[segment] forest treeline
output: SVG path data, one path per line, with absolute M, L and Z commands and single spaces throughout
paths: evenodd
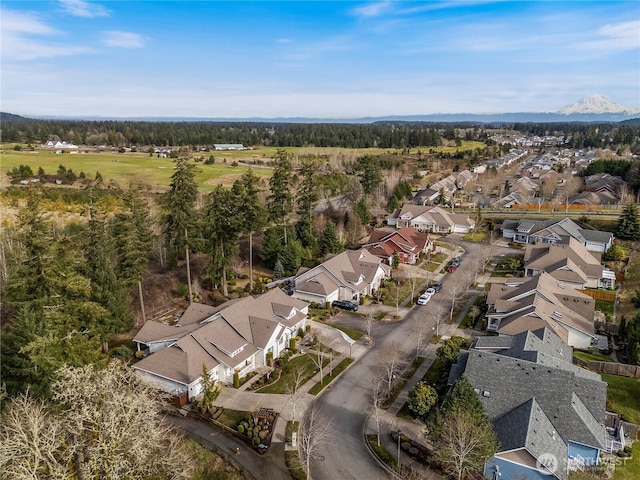
M 302 147 L 306 146 L 356 148 L 395 148 L 435 147 L 443 144 L 443 139 L 450 140 L 460 139 L 490 142 L 488 131 L 497 129 L 517 131 L 523 134 L 548 135 L 563 135 L 570 139 L 567 146 L 574 148 L 586 148 L 630 146 L 640 152 L 640 126 L 614 123 L 593 124 L 573 123 L 546 124 L 524 123 L 508 124 L 439 123 L 425 122 L 379 122 L 368 124 L 324 123 L 227 122 L 94 121 L 84 120 L 43 120 L 3 115 L 0 124 L 3 141 L 37 144 L 55 138 L 80 145 L 106 145 L 124 147 L 145 145 L 166 146 L 209 146 L 215 143 L 240 143 L 246 146 Z

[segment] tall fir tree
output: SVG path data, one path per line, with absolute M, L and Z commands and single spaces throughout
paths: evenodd
M 640 240 L 640 219 L 637 207 L 634 203 L 628 203 L 625 207 L 619 219 L 616 231 L 616 235 L 618 238 L 630 240 Z
M 164 217 L 163 221 L 165 241 L 171 264 L 176 265 L 178 259 L 187 248 L 193 248 L 198 236 L 196 230 L 197 225 L 196 218 L 196 203 L 198 191 L 195 179 L 196 167 L 186 159 L 180 157 L 176 162 L 174 172 L 171 178 L 170 190 L 164 194 L 162 201 L 164 208 Z
M 267 205 L 270 221 L 281 224 L 285 245 L 288 241 L 286 224 L 288 215 L 291 213 L 293 206 L 293 171 L 292 164 L 286 151 L 278 149 L 276 155 L 275 162 L 275 166 L 272 177 L 269 181 L 270 194 L 267 198 Z

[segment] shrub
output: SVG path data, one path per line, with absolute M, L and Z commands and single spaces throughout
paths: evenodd
M 238 389 L 240 385 L 240 381 L 238 372 L 234 372 L 233 378 L 233 382 L 234 388 Z
M 130 358 L 134 353 L 132 349 L 125 345 L 121 345 L 111 350 L 110 354 L 115 357 L 122 358 Z
M 244 434 L 245 430 L 245 427 L 241 424 L 237 426 L 237 431 L 242 434 Z
M 255 436 L 252 441 L 255 446 L 259 445 L 261 442 L 261 440 L 259 436 Z

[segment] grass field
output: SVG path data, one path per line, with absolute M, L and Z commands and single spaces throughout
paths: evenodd
M 292 383 L 297 371 L 302 370 L 305 372 L 303 384 L 307 382 L 317 372 L 317 368 L 309 354 L 304 355 L 293 358 L 283 366 L 281 376 L 277 381 L 256 391 L 260 393 L 282 394 L 286 393 L 287 387 Z M 326 359 L 323 364 L 328 363 L 328 359 Z
M 632 446 L 632 458 L 616 459 L 616 468 L 613 476 L 613 480 L 637 480 L 640 476 L 640 442 L 635 442 Z
M 168 188 L 173 170 L 173 161 L 169 158 L 158 158 L 155 154 L 151 156 L 147 153 L 104 151 L 96 154 L 93 148 L 90 153 L 85 153 L 82 147 L 75 153 L 57 154 L 53 151 L 43 149 L 14 151 L 14 143 L 0 145 L 0 186 L 7 186 L 9 181 L 5 174 L 10 170 L 21 165 L 28 165 L 35 174 L 41 166 L 47 174 L 55 174 L 60 163 L 77 174 L 83 171 L 88 178 L 93 178 L 98 171 L 102 174 L 104 181 L 115 186 L 126 187 L 132 184 L 147 185 L 156 191 Z M 238 151 L 212 151 L 195 153 L 193 157 L 206 159 L 212 155 L 216 162 L 210 166 L 198 161 L 199 172 L 196 176 L 196 180 L 203 191 L 211 191 L 218 184 L 229 186 L 251 166 L 257 175 L 267 178 L 271 176 L 271 169 L 262 165 L 254 165 L 253 162 L 266 162 L 274 157 L 279 147 L 261 147 L 250 150 Z M 327 157 L 336 160 L 352 160 L 365 155 L 397 154 L 398 150 L 393 149 L 371 148 L 364 149 L 329 147 L 285 147 L 284 150 L 296 157 L 306 156 Z M 446 146 L 431 149 L 437 152 L 450 152 L 470 150 L 485 147 L 481 142 L 470 142 L 464 141 L 460 147 L 452 147 Z M 235 167 L 230 166 L 235 161 L 243 162 Z M 413 148 L 410 153 L 415 155 L 419 148 Z M 428 149 L 422 146 L 421 150 L 424 154 Z
M 637 401 L 640 397 L 640 381 L 628 377 L 606 374 L 602 374 L 602 380 L 608 384 L 607 393 L 607 408 L 612 411 L 621 414 L 624 420 L 636 424 L 640 424 L 640 403 Z
M 0 173 L 2 173 L 2 185 L 7 186 L 9 180 L 5 175 L 10 170 L 21 165 L 28 165 L 35 174 L 40 167 L 48 174 L 55 174 L 61 164 L 78 174 L 83 171 L 88 178 L 94 178 L 98 170 L 102 175 L 105 183 L 125 187 L 131 184 L 147 185 L 155 190 L 168 188 L 175 164 L 171 158 L 160 158 L 143 153 L 119 153 L 115 152 L 62 154 L 58 155 L 51 151 L 19 152 L 2 150 L 0 154 Z M 197 162 L 198 170 L 196 180 L 202 190 L 212 191 L 218 183 L 229 186 L 245 172 L 251 165 L 240 164 L 235 167 L 231 166 L 231 162 L 223 163 L 218 158 L 215 164 L 207 165 L 202 162 Z M 252 166 L 254 173 L 267 179 L 271 174 L 271 169 L 260 166 Z

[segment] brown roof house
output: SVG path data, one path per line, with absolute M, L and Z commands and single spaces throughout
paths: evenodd
M 492 284 L 487 299 L 487 330 L 497 332 L 502 335 L 516 335 L 525 331 L 547 327 L 569 345 L 579 349 L 587 349 L 597 342 L 594 325 L 595 300 L 555 279 L 550 273 L 543 272 L 536 276 L 522 279 L 516 279 L 504 284 Z
M 414 229 L 405 227 L 393 232 L 374 230 L 369 239 L 363 246 L 371 253 L 377 256 L 391 266 L 393 254 L 397 253 L 401 263 L 415 264 L 419 257 L 420 253 L 426 253 L 433 248 L 433 243 L 428 233 L 420 232 Z
M 585 246 L 571 236 L 558 243 L 551 244 L 540 242 L 533 245 L 527 245 L 524 256 L 525 276 L 530 277 L 545 271 L 558 281 L 569 287 L 577 289 L 596 288 L 604 288 L 613 289 L 615 285 L 615 273 L 604 266 L 600 262 L 600 254 L 587 250 Z
M 383 280 L 390 277 L 391 267 L 383 263 L 380 258 L 363 248 L 359 250 L 348 250 L 339 254 L 327 257 L 324 262 L 311 269 L 300 269 L 294 281 L 295 285 L 293 292 L 294 297 L 307 301 L 322 304 L 336 300 L 348 300 L 359 301 L 360 296 L 369 295 L 380 287 Z
M 201 392 L 200 379 L 204 365 L 212 378 L 223 383 L 231 384 L 235 373 L 242 377 L 258 367 L 266 365 L 269 352 L 276 359 L 289 345 L 289 339 L 296 336 L 298 328 L 305 328 L 308 310 L 306 302 L 288 296 L 277 287 L 258 297 L 246 297 L 228 302 L 218 307 L 194 304 L 188 308 L 175 326 L 163 325 L 148 320 L 133 340 L 139 349 L 146 351 L 148 355 L 133 367 L 142 380 L 159 389 L 177 396 L 187 393 L 190 400 Z
M 413 228 L 419 231 L 438 233 L 469 233 L 475 226 L 475 221 L 466 214 L 457 214 L 449 212 L 440 207 L 423 206 L 412 204 L 405 204 L 402 208 L 395 222 L 397 228 Z

